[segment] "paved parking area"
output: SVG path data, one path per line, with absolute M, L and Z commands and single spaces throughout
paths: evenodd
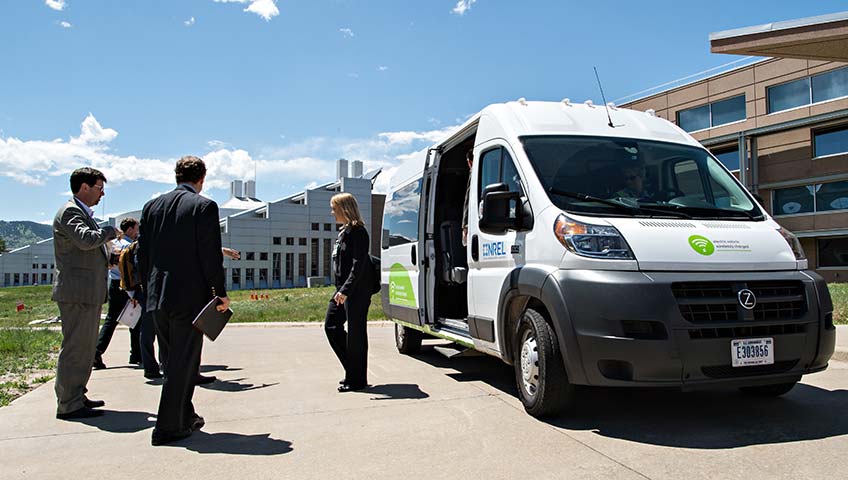
M 0 410 L 0 479 L 109 478 L 135 479 L 168 478 L 367 478 L 371 479 L 464 478 L 711 478 L 842 478 L 848 469 L 848 390 L 848 363 L 833 362 L 827 372 L 811 375 L 784 398 L 761 400 L 745 397 L 732 390 L 686 393 L 644 390 L 583 389 L 574 415 L 543 422 L 526 415 L 516 395 L 511 368 L 491 357 L 444 358 L 428 345 L 421 354 L 410 358 L 395 351 L 390 323 L 370 326 L 369 392 L 338 394 L 335 389 L 342 374 L 320 328 L 252 326 L 228 328 L 216 343 L 206 342 L 203 357 L 204 370 L 220 380 L 197 390 L 194 404 L 207 423 L 203 431 L 173 446 L 150 447 L 150 436 L 160 387 L 144 379 L 141 370 L 126 367 L 128 340 L 125 328 L 118 330 L 105 359 L 110 368 L 93 372 L 89 396 L 107 401 L 105 416 L 75 423 L 56 420 L 52 381 Z

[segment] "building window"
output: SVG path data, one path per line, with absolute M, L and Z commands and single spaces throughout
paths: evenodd
M 848 127 L 840 127 L 842 128 L 814 133 L 814 156 L 819 157 L 844 153 L 848 153 Z
M 51 264 L 50 267 L 51 269 L 55 269 L 55 265 L 53 264 Z
M 773 86 L 767 88 L 768 112 L 772 113 L 801 106 L 848 96 L 848 66 L 839 69 Z
M 13 285 L 15 286 L 19 286 L 20 284 L 20 274 L 18 273 L 14 273 L 13 278 Z
M 287 237 L 286 240 L 286 245 L 289 246 L 293 246 L 294 244 L 294 238 L 292 237 Z
M 281 288 L 281 253 L 273 253 L 272 272 L 272 288 Z
M 245 288 L 250 289 L 254 288 L 255 272 L 255 268 L 245 268 Z
M 307 244 L 307 239 L 305 238 L 299 238 L 298 241 L 299 246 L 306 246 Z
M 266 252 L 260 252 L 260 261 L 267 261 L 268 259 L 268 253 Z
M 324 226 L 324 231 L 332 231 L 332 224 L 330 223 L 325 223 Z
M 805 186 L 788 188 L 775 190 L 773 193 L 773 215 L 786 215 L 815 212 L 814 186 L 809 186 Z
M 4 286 L 10 286 L 11 280 L 11 274 L 9 273 L 4 273 Z
M 37 270 L 38 268 L 38 264 L 32 264 L 32 268 L 33 270 Z
M 294 284 L 294 253 L 286 253 L 285 262 L 285 273 L 286 287 L 292 287 Z
M 42 263 L 41 268 L 46 270 L 47 268 L 47 264 L 43 264 Z
M 245 260 L 250 261 L 251 261 L 255 260 L 255 252 L 246 252 L 245 256 Z
M 312 223 L 311 226 L 312 231 L 318 231 L 319 229 L 319 223 Z
M 335 241 L 331 239 L 324 239 L 323 258 L 324 266 L 323 271 L 323 275 L 328 278 L 332 277 L 331 276 L 331 267 L 332 243 Z
M 283 239 L 280 237 L 273 237 L 272 241 L 273 245 L 281 245 L 281 241 Z
M 677 122 L 680 127 L 688 132 L 710 128 L 746 119 L 746 105 L 745 94 L 704 105 L 699 107 L 683 110 L 677 112 Z
M 815 200 L 816 211 L 827 211 L 848 209 L 848 181 L 842 181 L 816 185 L 815 192 Z
M 241 269 L 239 268 L 233 268 L 231 273 L 232 277 L 231 278 L 232 287 L 235 291 L 236 290 L 240 289 L 241 279 Z
M 47 280 L 47 275 L 46 273 L 42 273 L 40 279 L 41 277 L 40 283 L 43 284 L 47 284 L 48 278 Z
M 268 287 L 268 269 L 266 268 L 260 268 L 259 271 L 259 288 L 263 289 L 267 289 Z
M 298 278 L 297 285 L 301 286 L 305 285 L 306 277 L 306 269 L 307 257 L 306 253 L 299 253 L 298 264 Z
M 733 148 L 719 149 L 711 153 L 730 171 L 737 171 L 740 169 L 739 160 L 739 151 L 737 146 L 731 147 Z
M 319 239 L 311 239 L 311 271 L 310 275 L 314 277 L 319 275 Z
M 29 285 L 29 275 L 28 273 L 24 273 L 23 276 L 23 285 Z
M 818 267 L 848 267 L 848 237 L 840 238 L 821 238 L 817 239 L 818 255 Z

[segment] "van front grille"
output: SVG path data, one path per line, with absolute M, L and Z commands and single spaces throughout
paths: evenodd
M 761 365 L 741 367 L 734 367 L 730 365 L 709 366 L 701 368 L 702 373 L 706 376 L 712 378 L 731 378 L 782 373 L 791 370 L 800 361 L 798 359 L 776 362 L 771 365 Z
M 686 321 L 693 323 L 721 323 L 743 321 L 760 321 L 793 320 L 802 318 L 806 312 L 805 288 L 801 281 L 753 281 L 751 282 L 672 282 L 672 291 L 677 301 L 681 314 Z M 745 289 L 750 290 L 756 298 L 756 306 L 751 310 L 743 308 L 738 298 L 739 292 Z
M 802 334 L 806 332 L 806 324 L 780 324 L 776 325 L 756 325 L 736 327 L 720 328 L 704 328 L 688 329 L 690 339 L 695 340 L 720 339 L 731 339 L 748 337 L 769 336 L 769 337 L 776 336 L 798 334 Z

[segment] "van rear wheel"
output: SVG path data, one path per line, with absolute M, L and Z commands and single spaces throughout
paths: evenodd
M 395 323 L 395 336 L 396 346 L 399 352 L 403 354 L 414 354 L 420 351 L 422 343 L 423 335 L 420 331 Z
M 522 315 L 514 341 L 514 351 L 516 355 L 513 364 L 520 398 L 527 412 L 534 417 L 545 417 L 565 412 L 572 406 L 575 393 L 574 387 L 568 380 L 555 333 L 542 314 L 533 309 L 527 309 Z
M 770 385 L 756 386 L 740 387 L 739 390 L 748 395 L 760 397 L 775 397 L 783 395 L 793 389 L 797 382 L 790 382 L 784 383 Z

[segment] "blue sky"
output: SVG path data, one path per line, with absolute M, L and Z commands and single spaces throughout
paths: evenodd
M 210 163 L 209 192 L 219 203 L 229 198 L 226 186 L 231 179 L 257 176 L 257 196 L 271 201 L 312 184 L 333 180 L 335 159 L 364 160 L 366 167 L 390 169 L 410 153 L 423 148 L 485 105 L 525 97 L 532 100 L 601 100 L 591 67 L 598 67 L 608 101 L 742 58 L 708 53 L 710 32 L 842 11 L 845 1 L 777 2 L 770 0 L 693 2 L 653 1 L 359 0 L 15 0 L 0 3 L 0 220 L 49 221 L 68 193 L 67 175 L 75 166 L 94 165 L 108 173 L 107 195 L 96 213 L 103 215 L 138 209 L 154 195 L 172 188 L 172 163 L 183 154 L 201 155 Z

